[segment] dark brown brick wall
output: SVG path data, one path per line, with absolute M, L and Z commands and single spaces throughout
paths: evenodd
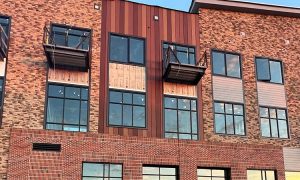
M 240 53 L 242 58 L 242 68 L 244 84 L 244 92 L 245 96 L 247 137 L 228 136 L 216 135 L 214 132 L 212 101 L 212 86 L 211 59 L 209 56 L 209 67 L 206 72 L 206 74 L 202 81 L 204 127 L 204 140 L 209 141 L 233 142 L 240 143 L 263 144 L 272 144 L 278 146 L 289 146 L 300 147 L 299 141 L 300 139 L 300 128 L 299 124 L 300 120 L 300 81 L 299 77 L 300 73 L 300 18 L 295 18 L 233 12 L 219 10 L 201 9 L 199 17 L 200 35 L 200 44 L 203 51 L 211 52 L 211 49 L 216 49 Z M 259 56 L 282 60 L 284 64 L 284 74 L 285 88 L 287 100 L 288 117 L 291 136 L 291 140 L 270 139 L 260 138 L 260 131 L 259 116 L 254 57 Z M 289 44 L 285 43 L 289 40 Z
M 53 179 L 75 180 L 80 179 L 82 171 L 82 162 L 100 162 L 123 163 L 123 170 L 124 180 L 138 180 L 142 179 L 142 164 L 155 165 L 175 165 L 179 167 L 180 180 L 193 180 L 197 179 L 197 167 L 216 167 L 231 168 L 231 180 L 246 180 L 246 169 L 268 169 L 277 170 L 278 180 L 284 180 L 284 175 L 283 156 L 281 148 L 268 145 L 261 146 L 255 145 L 247 145 L 224 143 L 218 143 L 182 141 L 167 139 L 142 138 L 132 137 L 124 137 L 105 134 L 60 132 L 40 130 L 13 129 L 11 134 L 10 147 L 8 175 L 8 179 L 47 179 L 51 177 Z M 62 143 L 62 149 L 60 153 L 56 152 L 44 152 L 32 151 L 32 142 L 47 143 Z

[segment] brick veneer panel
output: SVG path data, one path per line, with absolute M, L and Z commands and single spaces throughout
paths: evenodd
M 5 0 L 0 3 L 0 14 L 7 15 L 12 17 L 11 37 L 8 58 L 7 77 L 5 89 L 5 96 L 2 129 L 0 129 L 0 138 L 1 142 L 0 151 L 0 179 L 4 179 L 6 173 L 8 145 L 9 140 L 10 128 L 14 127 L 38 129 L 43 129 L 46 80 L 46 59 L 42 45 L 43 31 L 44 25 L 50 23 L 50 21 L 57 23 L 65 23 L 76 26 L 89 28 L 93 29 L 93 35 L 91 72 L 90 109 L 90 125 L 89 127 L 91 131 L 97 131 L 98 127 L 99 92 L 100 56 L 101 10 L 94 10 L 94 3 L 98 3 L 102 1 L 86 0 L 51 1 L 43 0 Z
M 86 161 L 91 162 L 100 162 L 123 163 L 123 170 L 124 180 L 138 180 L 142 179 L 142 164 L 155 165 L 175 165 L 179 166 L 180 172 L 180 179 L 185 180 L 192 180 L 197 179 L 196 171 L 197 167 L 231 167 L 232 180 L 246 180 L 246 171 L 248 168 L 255 169 L 270 169 L 277 170 L 278 174 L 278 180 L 284 180 L 284 169 L 282 148 L 268 145 L 260 146 L 223 143 L 205 143 L 194 141 L 180 141 L 168 139 L 163 139 L 128 137 L 124 137 L 93 133 L 83 133 L 61 132 L 38 130 L 12 129 L 10 144 L 8 175 L 8 179 L 71 179 L 73 180 L 80 179 L 82 171 L 82 162 Z M 46 152 L 32 151 L 32 142 L 53 143 L 62 143 L 62 152 Z
M 236 143 L 271 144 L 283 146 L 287 146 L 300 147 L 300 118 L 299 114 L 300 110 L 300 81 L 299 77 L 300 73 L 300 18 L 295 18 L 244 13 L 207 9 L 201 9 L 199 13 L 200 39 L 201 50 L 211 52 L 211 49 L 216 49 L 233 52 L 240 53 L 242 58 L 242 69 L 245 99 L 246 113 L 246 129 L 247 137 L 229 136 L 216 135 L 214 132 L 212 85 L 211 59 L 209 54 L 208 62 L 209 66 L 202 81 L 204 130 L 204 140 L 209 141 L 216 141 Z M 291 140 L 268 139 L 260 137 L 260 125 L 255 67 L 254 56 L 262 56 L 282 60 L 284 64 L 284 77 L 288 111 L 288 117 L 291 136 Z

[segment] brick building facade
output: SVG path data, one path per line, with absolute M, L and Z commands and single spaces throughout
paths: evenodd
M 0 18 L 9 23 L 7 36 L 8 52 L 0 63 L 3 98 L 0 138 L 2 143 L 0 147 L 0 179 L 86 179 L 90 178 L 141 179 L 167 178 L 172 179 L 191 179 L 214 178 L 240 180 L 256 180 L 258 174 L 272 180 L 272 176 L 278 180 L 295 180 L 300 170 L 300 115 L 300 84 L 299 80 L 300 54 L 300 9 L 220 0 L 212 1 L 194 0 L 189 13 L 118 0 L 96 1 L 92 0 L 52 1 L 12 1 L 8 0 L 0 4 Z M 269 68 L 266 76 L 259 66 L 266 62 Z M 280 72 L 271 69 L 280 64 Z M 64 39 L 61 45 L 61 35 Z M 73 119 L 78 119 L 77 125 Z M 264 125 L 269 122 L 269 128 Z M 56 119 L 62 118 L 61 122 Z

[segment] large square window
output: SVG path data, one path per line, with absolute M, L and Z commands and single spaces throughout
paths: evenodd
M 276 180 L 276 176 L 275 171 L 269 170 L 247 170 L 247 180 Z
M 198 140 L 198 129 L 197 106 L 197 100 L 195 99 L 185 98 L 181 98 L 173 96 L 165 96 L 164 99 L 164 125 L 165 137 L 167 138 L 190 139 L 194 140 Z
M 110 61 L 115 62 L 125 63 L 140 64 L 144 64 L 145 62 L 145 43 L 143 39 L 130 37 L 117 35 L 110 35 Z
M 286 109 L 277 108 L 265 107 L 260 107 L 260 111 L 261 129 L 261 133 L 263 137 L 278 138 L 289 138 L 288 123 Z
M 117 164 L 99 163 L 91 163 L 85 162 L 83 163 L 82 174 L 82 180 L 104 180 L 102 179 L 109 180 L 122 180 L 123 176 L 122 169 L 122 164 Z
M 214 111 L 215 117 L 214 115 L 215 123 L 215 132 L 220 134 L 239 135 L 245 135 L 245 125 L 244 110 L 244 106 L 241 104 L 236 104 L 221 102 L 215 102 L 214 105 Z
M 178 170 L 176 167 L 172 167 L 154 166 L 143 166 L 143 180 L 177 180 L 179 179 L 178 174 Z
M 235 54 L 217 51 L 213 51 L 212 54 L 212 58 L 213 74 L 218 75 L 230 77 L 241 78 L 241 60 L 239 55 Z
M 164 58 L 165 58 L 168 48 L 171 48 L 174 53 L 175 54 L 171 54 L 171 62 L 176 62 L 176 57 L 180 63 L 183 64 L 189 64 L 194 65 L 196 64 L 195 59 L 195 48 L 193 47 L 186 46 L 173 44 L 169 43 L 164 43 L 163 46 L 163 54 Z
M 267 82 L 275 83 L 279 84 L 283 84 L 282 65 L 283 64 L 279 61 L 269 59 L 265 58 L 256 58 L 256 72 L 257 80 Z
M 48 87 L 47 105 L 46 124 L 46 129 L 58 130 L 71 131 L 77 131 L 86 132 L 88 124 L 88 110 L 89 106 L 88 97 L 88 87 L 72 86 L 64 84 L 49 84 Z
M 109 125 L 116 126 L 134 127 L 141 128 L 145 128 L 146 126 L 146 111 L 145 107 L 146 105 L 146 101 L 145 94 L 143 93 L 128 91 L 110 90 L 109 93 Z

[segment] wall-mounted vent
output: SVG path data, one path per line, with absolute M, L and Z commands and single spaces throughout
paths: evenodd
M 60 152 L 61 150 L 61 144 L 57 144 L 43 143 L 33 143 L 33 150 L 36 151 L 51 151 Z

